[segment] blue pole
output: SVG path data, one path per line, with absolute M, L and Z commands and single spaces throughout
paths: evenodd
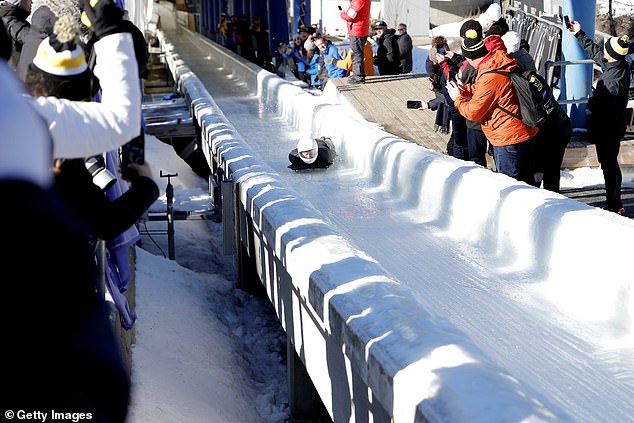
M 286 0 L 270 0 L 267 2 L 268 8 L 268 20 L 272 58 L 276 56 L 277 49 L 280 41 L 284 40 L 288 42 L 292 43 L 292 38 L 289 39 L 288 26 L 288 13 Z
M 302 18 L 301 17 L 303 14 L 303 8 L 301 5 L 302 1 L 300 0 L 293 0 L 293 21 L 291 27 L 291 32 L 293 36 L 297 35 L 297 30 L 300 26 L 301 24 L 300 22 Z
M 588 98 L 591 94 L 593 73 L 592 65 L 569 65 L 562 68 L 561 79 L 562 83 L 561 90 L 563 97 L 568 100 Z M 596 0 L 564 0 L 563 7 L 563 14 L 569 16 L 570 20 L 579 21 L 585 33 L 590 37 L 594 37 L 595 27 L 595 18 Z M 562 60 L 580 60 L 588 58 L 575 37 L 564 27 L 562 33 Z M 586 128 L 586 104 L 568 104 L 567 110 L 572 122 L 573 128 Z

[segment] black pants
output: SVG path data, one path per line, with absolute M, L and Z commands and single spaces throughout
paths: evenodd
M 604 208 L 611 211 L 618 211 L 622 206 L 621 195 L 622 175 L 618 161 L 618 157 L 620 149 L 621 135 L 614 135 L 608 136 L 604 135 L 600 139 L 596 139 L 596 146 L 597 156 L 604 176 L 606 196 L 606 202 Z
M 486 154 L 487 150 L 487 140 L 482 130 L 467 127 L 467 134 L 468 160 L 473 162 L 486 168 L 487 166 Z
M 452 135 L 451 136 L 453 140 L 453 157 L 463 160 L 468 160 L 468 145 L 466 119 L 462 115 L 461 116 L 452 104 L 447 104 L 447 108 L 450 114 Z
M 352 73 L 360 78 L 365 78 L 364 59 L 364 47 L 367 37 L 367 36 L 360 37 L 354 36 L 349 36 L 350 48 L 352 52 Z
M 560 175 L 561 167 L 566 148 L 570 140 L 572 133 L 572 124 L 566 113 L 562 109 L 561 113 L 554 112 L 540 129 L 535 141 L 535 164 L 536 172 L 543 172 L 543 188 L 555 192 L 560 192 Z

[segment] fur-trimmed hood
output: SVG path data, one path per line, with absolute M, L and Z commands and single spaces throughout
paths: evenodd
M 76 16 L 79 21 L 81 13 L 78 0 L 32 0 L 32 5 L 31 10 L 33 14 L 38 8 L 44 6 L 48 7 L 53 14 L 58 18 L 63 15 L 69 14 L 72 16 Z

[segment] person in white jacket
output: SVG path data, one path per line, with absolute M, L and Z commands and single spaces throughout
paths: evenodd
M 92 6 L 88 0 L 80 0 L 80 6 L 83 11 L 82 21 L 94 31 L 98 39 L 94 46 L 96 62 L 93 72 L 99 80 L 101 91 L 101 102 L 79 102 L 50 97 L 30 98 L 31 104 L 47 123 L 53 142 L 53 156 L 59 158 L 75 158 L 91 156 L 116 149 L 138 135 L 141 118 L 141 90 L 132 37 L 121 23 L 123 13 L 112 0 L 100 0 Z
M 13 410 L 53 410 L 72 411 L 90 421 L 107 422 L 124 422 L 127 414 L 131 386 L 129 372 L 110 318 L 109 305 L 95 287 L 96 266 L 88 236 L 81 219 L 67 208 L 62 199 L 51 187 L 53 180 L 51 139 L 46 124 L 24 97 L 17 75 L 5 61 L 0 60 L 0 128 L 0 189 L 8 202 L 0 210 L 0 227 L 4 247 L 0 259 L 0 266 L 20 276 L 3 287 L 3 295 L 11 299 L 0 307 L 0 330 L 10 341 L 3 343 L 3 359 L 0 363 L 3 384 L 10 387 L 1 400 Z M 61 269 L 57 283 L 51 281 L 52 274 Z M 16 224 L 16 213 L 24 220 Z

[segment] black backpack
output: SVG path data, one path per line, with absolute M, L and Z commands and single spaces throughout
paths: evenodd
M 522 120 L 528 127 L 538 127 L 542 125 L 559 104 L 553 95 L 552 90 L 543 77 L 536 72 L 531 70 L 522 70 L 518 68 L 514 71 L 509 72 L 494 70 L 485 72 L 481 75 L 488 73 L 494 73 L 506 76 L 511 79 L 519 101 L 520 111 L 520 115 L 514 113 L 498 105 L 495 105 L 506 113 L 516 118 Z

